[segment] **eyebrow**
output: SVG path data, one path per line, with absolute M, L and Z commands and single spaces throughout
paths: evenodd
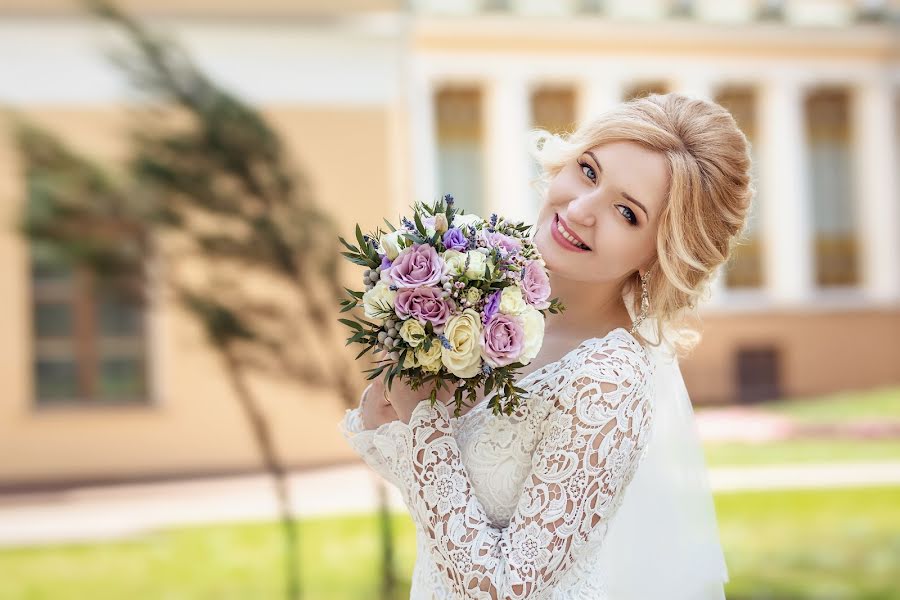
M 632 202 L 640 207 L 644 212 L 648 220 L 650 219 L 649 214 L 645 206 L 640 202 L 632 197 L 628 194 L 623 191 L 621 193 L 624 198 Z M 602 172 L 602 167 L 600 162 L 594 154 L 594 153 L 590 151 L 586 151 L 593 159 L 597 165 Z

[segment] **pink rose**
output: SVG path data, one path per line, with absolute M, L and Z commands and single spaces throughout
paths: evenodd
M 521 356 L 524 346 L 524 330 L 522 322 L 518 317 L 497 313 L 489 319 L 483 329 L 481 340 L 481 353 L 486 363 L 495 368 L 505 366 L 515 362 Z
M 434 285 L 439 283 L 442 275 L 446 272 L 446 265 L 433 246 L 426 244 L 416 244 L 402 250 L 392 264 L 389 270 L 389 282 L 400 288 L 408 288 Z
M 485 228 L 480 230 L 479 234 L 487 248 L 498 248 L 506 250 L 509 253 L 520 250 L 523 247 L 520 239 L 497 232 L 490 232 Z
M 523 271 L 522 278 L 522 287 L 524 297 L 527 303 L 540 310 L 550 307 L 549 297 L 551 292 L 549 278 L 545 270 L 538 261 L 533 260 L 528 263 Z
M 394 307 L 397 314 L 404 319 L 411 317 L 416 318 L 423 326 L 427 322 L 431 322 L 437 332 L 441 332 L 445 324 L 452 314 L 453 305 L 443 298 L 441 289 L 433 287 L 419 287 L 417 288 L 408 288 L 400 290 L 395 299 Z

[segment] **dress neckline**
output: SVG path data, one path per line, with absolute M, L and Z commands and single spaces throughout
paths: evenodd
M 521 386 L 534 375 L 547 371 L 551 367 L 555 366 L 564 361 L 571 355 L 586 345 L 594 341 L 602 341 L 613 334 L 618 331 L 622 331 L 631 342 L 639 347 L 646 357 L 647 351 L 637 338 L 627 329 L 621 326 L 613 329 L 601 337 L 593 336 L 582 341 L 558 359 L 547 364 L 529 373 L 515 383 Z M 450 422 L 457 422 L 487 405 L 491 395 L 483 397 L 480 402 L 473 406 L 469 410 L 458 417 L 456 417 L 451 414 L 449 418 Z

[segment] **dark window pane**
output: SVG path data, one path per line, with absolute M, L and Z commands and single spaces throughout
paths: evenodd
M 56 248 L 40 242 L 33 242 L 31 245 L 31 274 L 32 278 L 36 283 L 65 281 L 66 282 L 71 281 L 73 274 L 72 267 L 59 254 Z
M 77 364 L 71 359 L 39 359 L 35 362 L 35 379 L 37 386 L 37 395 L 38 401 L 68 400 L 78 398 Z
M 121 336 L 142 334 L 142 327 L 143 311 L 141 305 L 131 302 L 111 298 L 99 300 L 96 305 L 96 320 L 99 330 L 99 335 Z
M 34 330 L 38 337 L 60 337 L 71 336 L 73 331 L 72 322 L 72 309 L 70 304 L 65 302 L 50 302 L 43 301 L 35 303 L 34 322 Z
M 143 366 L 143 360 L 139 357 L 105 357 L 101 362 L 100 369 L 99 388 L 98 392 L 101 398 L 106 400 L 115 399 L 135 400 L 143 398 L 145 394 L 145 386 Z

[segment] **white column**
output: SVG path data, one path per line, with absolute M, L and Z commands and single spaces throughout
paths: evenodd
M 692 97 L 704 100 L 714 100 L 715 88 L 712 81 L 709 77 L 702 74 L 685 74 L 674 82 L 673 91 Z
M 772 299 L 778 303 L 799 304 L 808 301 L 813 291 L 814 273 L 812 242 L 813 227 L 803 112 L 803 90 L 800 84 L 787 77 L 766 82 L 760 91 L 760 194 L 765 199 L 760 221 L 763 246 L 763 265 L 767 289 Z
M 485 91 L 485 162 L 484 166 L 486 214 L 481 215 L 487 219 L 492 211 L 509 219 L 532 223 L 536 216 L 533 212 L 532 188 L 528 185 L 531 174 L 526 146 L 527 133 L 531 125 L 530 94 L 529 86 L 524 78 L 516 75 L 504 75 L 490 82 Z
M 437 186 L 437 127 L 435 111 L 435 85 L 429 78 L 412 70 L 409 78 L 408 95 L 410 149 L 409 162 L 413 179 L 413 201 L 431 202 L 437 199 L 439 192 Z M 400 215 L 409 213 L 408 206 L 412 201 L 398 208 Z M 388 220 L 395 219 L 397 215 L 393 215 Z
M 861 243 L 861 263 L 862 281 L 870 298 L 876 301 L 892 302 L 900 299 L 900 208 L 895 157 L 896 150 L 893 137 L 896 128 L 893 106 L 892 87 L 886 78 L 867 81 L 855 89 L 851 130 L 855 132 L 853 153 L 854 193 L 858 208 L 858 238 Z
M 577 116 L 579 123 L 598 115 L 620 103 L 622 99 L 624 85 L 622 81 L 613 77 L 604 77 L 583 82 L 578 91 L 578 103 Z

